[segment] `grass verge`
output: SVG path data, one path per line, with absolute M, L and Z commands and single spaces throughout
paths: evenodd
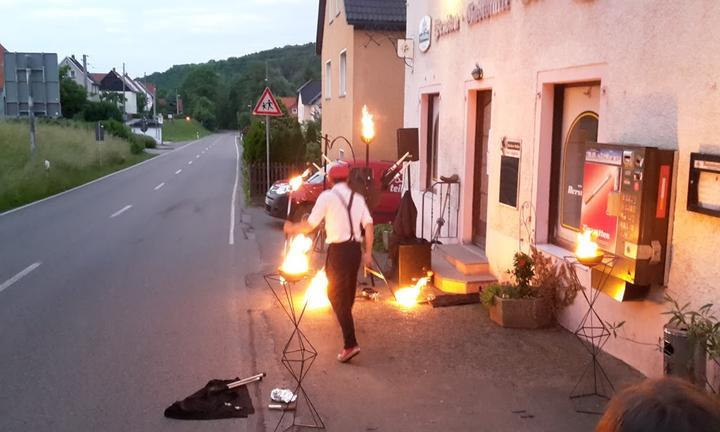
M 64 191 L 152 157 L 144 153 L 131 154 L 129 141 L 106 134 L 105 141 L 99 144 L 95 142 L 94 131 L 82 123 L 65 125 L 37 123 L 37 149 L 35 155 L 31 156 L 27 122 L 8 121 L 0 123 L 0 212 L 8 210 Z M 45 160 L 49 162 L 50 168 L 46 169 Z
M 200 123 L 195 120 L 188 121 L 184 119 L 176 119 L 172 120 L 165 120 L 163 127 L 163 141 L 170 141 L 174 142 L 195 140 L 199 135 L 199 139 L 212 133 L 204 128 Z

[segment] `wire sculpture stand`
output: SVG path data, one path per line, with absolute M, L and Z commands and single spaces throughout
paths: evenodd
M 613 384 L 598 358 L 604 346 L 611 336 L 611 332 L 596 310 L 595 305 L 604 285 L 611 275 L 618 257 L 607 252 L 597 263 L 583 263 L 573 256 L 564 257 L 564 260 L 574 268 L 573 277 L 577 278 L 577 268 L 581 266 L 589 267 L 591 271 L 595 271 L 599 274 L 597 286 L 593 289 L 591 280 L 591 287 L 582 289 L 581 293 L 587 303 L 588 308 L 580 321 L 574 334 L 590 354 L 591 358 L 574 387 L 570 395 L 570 400 L 590 400 L 595 402 L 594 406 L 604 405 L 597 409 L 588 408 L 576 404 L 576 412 L 580 413 L 602 415 L 604 411 L 604 406 L 615 391 Z
M 296 430 L 298 428 L 325 429 L 325 425 L 314 404 L 303 387 L 303 382 L 318 355 L 318 352 L 300 328 L 300 324 L 307 307 L 307 302 L 303 302 L 302 307 L 296 306 L 294 292 L 296 287 L 305 277 L 288 280 L 278 273 L 264 274 L 266 283 L 292 323 L 294 328 L 287 342 L 284 347 L 281 362 L 292 376 L 296 383 L 294 394 L 296 395 L 295 408 L 292 412 L 292 423 L 282 431 Z M 310 423 L 301 423 L 298 418 L 298 412 L 302 401 L 306 407 L 310 418 Z M 289 410 L 285 409 L 282 414 L 274 430 L 279 430 Z

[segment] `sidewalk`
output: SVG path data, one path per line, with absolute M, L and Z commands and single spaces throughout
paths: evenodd
M 561 328 L 527 331 L 500 328 L 490 321 L 487 312 L 478 304 L 434 309 L 428 305 L 421 305 L 409 311 L 400 310 L 392 301 L 388 291 L 381 289 L 382 299 L 377 302 L 358 299 L 354 311 L 358 337 L 363 352 L 348 364 L 340 364 L 334 359 L 341 346 L 341 335 L 331 310 L 309 311 L 302 322 L 302 328 L 319 353 L 305 382 L 305 387 L 330 431 L 545 431 L 560 432 L 592 431 L 599 416 L 575 413 L 573 403 L 568 397 L 589 359 L 587 352 L 571 333 Z M 257 422 L 265 425 L 265 431 L 274 429 L 280 413 L 266 409 L 271 388 L 291 386 L 290 376 L 280 364 L 281 351 L 292 329 L 290 322 L 275 302 L 260 272 L 246 280 L 250 294 L 248 309 L 253 321 L 257 366 L 269 374 L 254 396 L 259 415 Z M 249 209 L 265 270 L 271 272 L 279 263 L 283 239 L 280 222 L 264 215 L 260 209 Z M 642 379 L 642 375 L 625 364 L 609 356 L 603 356 L 601 360 L 617 389 Z

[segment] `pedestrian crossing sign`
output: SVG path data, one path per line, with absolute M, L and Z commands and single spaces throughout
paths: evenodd
M 281 116 L 283 115 L 278 104 L 269 87 L 266 87 L 262 95 L 258 101 L 252 113 L 253 115 L 276 116 Z

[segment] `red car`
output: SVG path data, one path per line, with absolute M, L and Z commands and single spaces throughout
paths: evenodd
M 372 171 L 373 189 L 372 197 L 369 201 L 372 216 L 375 224 L 392 222 L 394 218 L 400 203 L 402 186 L 402 179 L 392 162 L 377 161 L 370 162 L 369 166 Z M 290 198 L 292 202 L 291 219 L 296 220 L 301 220 L 309 215 L 312 208 L 320 193 L 326 188 L 330 188 L 330 182 L 324 182 L 324 172 L 317 172 L 309 177 L 297 191 L 290 192 Z M 355 175 L 355 171 L 365 169 L 365 162 L 335 162 L 339 163 L 346 163 L 350 166 L 351 176 Z M 284 218 L 284 213 L 267 211 L 274 216 Z M 266 210 L 274 207 L 271 202 L 268 206 L 266 199 Z M 283 187 L 277 183 L 272 186 L 276 189 Z

